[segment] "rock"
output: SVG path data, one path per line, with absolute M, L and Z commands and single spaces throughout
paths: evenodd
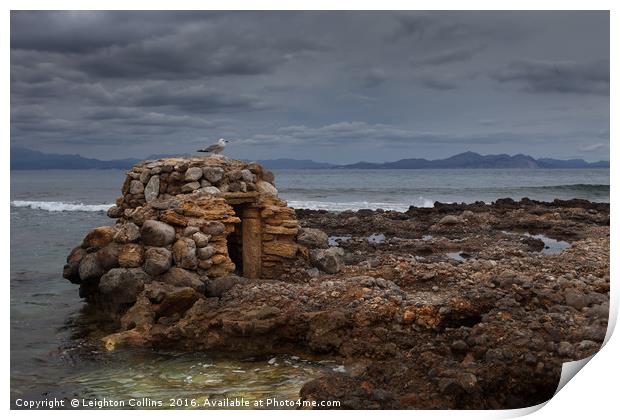
M 146 184 L 149 179 L 150 175 L 150 170 L 143 170 L 140 174 L 140 175 L 139 179 L 141 183 Z
M 204 167 L 202 171 L 203 173 L 204 178 L 208 180 L 210 183 L 215 184 L 220 181 L 223 177 L 224 173 L 224 170 L 220 167 Z
M 209 241 L 212 237 L 201 232 L 197 232 L 192 235 L 192 239 L 194 240 L 196 247 L 202 248 L 203 247 L 207 246 Z
M 156 311 L 158 317 L 164 317 L 179 313 L 182 314 L 194 305 L 194 303 L 200 299 L 202 295 L 190 287 L 176 287 L 170 291 L 166 292 Z
M 144 191 L 144 185 L 141 181 L 137 180 L 132 180 L 130 184 L 129 193 L 133 195 L 142 194 Z
M 342 248 L 336 247 L 332 247 L 325 249 L 312 249 L 309 254 L 311 263 L 321 270 L 329 274 L 335 274 L 342 270 L 344 252 Z
M 461 223 L 461 219 L 455 216 L 451 215 L 447 215 L 442 218 L 438 223 L 440 225 L 454 225 L 459 224 Z
M 256 189 L 259 193 L 266 194 L 274 196 L 277 196 L 278 192 L 276 188 L 270 183 L 265 181 L 259 180 L 256 184 Z
M 557 351 L 558 354 L 563 357 L 567 357 L 572 355 L 573 349 L 571 343 L 564 341 L 563 341 L 559 343 Z
M 212 246 L 205 246 L 207 247 L 202 247 L 197 249 L 196 252 L 197 257 L 201 260 L 207 260 L 212 257 L 216 253 L 216 249 Z
M 145 258 L 144 269 L 146 273 L 152 276 L 157 276 L 166 272 L 171 268 L 173 259 L 172 254 L 168 249 L 159 247 L 154 247 L 146 250 L 145 254 Z
M 190 237 L 197 232 L 201 231 L 200 230 L 199 227 L 195 226 L 187 226 L 183 231 L 183 236 Z
M 89 282 L 98 280 L 105 272 L 103 268 L 99 263 L 98 257 L 96 253 L 89 253 L 82 259 L 79 265 L 79 275 L 81 282 Z
M 224 224 L 218 221 L 209 221 L 201 227 L 202 232 L 209 235 L 214 236 L 220 235 L 224 234 L 226 230 Z
M 107 271 L 111 269 L 119 266 L 119 255 L 122 249 L 122 245 L 112 242 L 105 247 L 97 251 L 97 256 L 99 264 L 104 271 Z
M 150 178 L 144 190 L 144 194 L 146 202 L 148 203 L 154 200 L 158 197 L 160 189 L 160 176 L 155 175 Z
M 204 194 L 206 195 L 219 196 L 221 195 L 221 191 L 217 187 L 209 186 L 207 187 L 203 187 L 196 190 L 196 193 Z
M 171 244 L 175 239 L 175 231 L 173 227 L 163 222 L 152 220 L 148 220 L 144 222 L 140 231 L 143 243 L 148 246 L 165 246 Z
M 145 283 L 150 282 L 150 277 L 141 268 L 114 268 L 101 277 L 99 284 L 99 292 L 106 296 L 107 301 L 119 305 L 133 304 L 136 300 L 138 295 L 144 288 Z
M 310 248 L 328 248 L 328 235 L 324 232 L 318 229 L 310 228 L 302 228 L 299 232 L 297 238 L 297 242 Z
M 472 393 L 476 388 L 477 382 L 477 378 L 474 374 L 467 372 L 460 372 L 456 378 L 456 382 L 459 386 L 463 390 L 468 393 Z
M 200 183 L 196 181 L 185 184 L 182 187 L 180 192 L 187 193 L 191 192 L 200 188 Z
M 251 171 L 247 169 L 244 169 L 240 171 L 242 180 L 247 183 L 253 183 L 256 181 L 256 177 Z
M 198 181 L 203 176 L 203 172 L 201 168 L 197 167 L 190 167 L 185 173 L 185 180 L 188 181 Z
M 173 245 L 172 249 L 174 260 L 176 265 L 182 268 L 189 269 L 197 269 L 196 244 L 192 239 L 186 238 L 182 238 L 177 241 Z
M 158 276 L 157 281 L 179 287 L 190 287 L 200 293 L 203 293 L 205 289 L 205 284 L 201 281 L 199 276 L 195 273 L 178 267 L 172 267 L 169 271 L 162 275 Z
M 82 242 L 82 247 L 87 249 L 91 248 L 98 249 L 102 248 L 108 244 L 113 240 L 115 234 L 115 230 L 113 227 L 105 226 L 96 228 L 89 232 Z
M 116 233 L 113 238 L 115 242 L 122 243 L 134 242 L 140 239 L 140 228 L 135 224 L 131 222 L 128 222 L 123 224 L 117 229 Z
M 120 207 L 116 205 L 112 205 L 107 211 L 107 216 L 111 218 L 118 218 L 122 217 L 123 213 L 123 209 Z
M 225 276 L 207 280 L 206 283 L 206 288 L 205 295 L 211 297 L 220 297 L 229 290 L 237 284 L 246 284 L 249 280 L 245 278 L 234 275 L 229 275 Z
M 320 276 L 320 272 L 318 268 L 314 267 L 307 269 L 306 272 L 310 278 L 317 278 Z
M 583 293 L 575 289 L 570 288 L 565 290 L 565 301 L 567 305 L 579 310 L 589 305 L 589 300 L 587 296 Z
M 132 268 L 139 267 L 143 264 L 144 258 L 144 247 L 139 244 L 131 243 L 124 245 L 118 257 L 118 262 L 121 267 L 128 268 Z
M 264 170 L 262 175 L 262 179 L 268 183 L 273 184 L 275 180 L 275 176 L 274 176 L 273 172 L 272 172 L 268 170 Z

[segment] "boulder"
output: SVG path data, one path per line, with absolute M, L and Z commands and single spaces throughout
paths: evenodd
M 132 180 L 130 184 L 129 191 L 130 194 L 135 195 L 142 194 L 144 191 L 144 184 L 139 180 Z
M 92 248 L 99 249 L 104 247 L 112 241 L 115 234 L 115 228 L 108 226 L 98 227 L 89 232 L 84 239 L 82 245 L 85 249 Z
M 242 180 L 247 183 L 253 183 L 256 181 L 256 177 L 251 171 L 247 169 L 244 169 L 240 171 L 241 177 Z
M 214 184 L 218 182 L 222 179 L 224 174 L 224 170 L 220 167 L 204 167 L 202 171 L 203 173 L 204 178 L 208 180 L 210 183 Z
M 220 235 L 224 234 L 226 230 L 224 224 L 218 221 L 211 221 L 204 224 L 201 228 L 202 232 L 209 235 L 213 236 Z
M 79 275 L 81 282 L 89 282 L 98 280 L 106 271 L 100 265 L 98 257 L 96 253 L 89 253 L 82 259 L 79 265 Z
M 187 193 L 191 192 L 200 188 L 200 183 L 196 181 L 192 182 L 190 182 L 182 186 L 181 191 L 181 192 L 186 193 Z
M 112 205 L 107 211 L 107 216 L 111 218 L 118 218 L 122 217 L 123 213 L 123 208 L 116 205 Z
M 459 224 L 462 222 L 460 218 L 456 216 L 452 215 L 447 215 L 442 218 L 438 223 L 440 225 L 454 225 Z
M 143 264 L 144 260 L 144 247 L 139 244 L 131 243 L 124 245 L 118 257 L 118 262 L 121 267 L 128 268 L 132 268 L 139 267 Z
M 122 245 L 112 242 L 105 247 L 97 251 L 97 256 L 99 264 L 105 272 L 111 269 L 119 266 L 119 255 L 121 251 Z
M 156 310 L 157 316 L 162 317 L 173 315 L 178 313 L 182 314 L 192 307 L 194 303 L 202 297 L 202 295 L 190 287 L 177 287 L 165 293 L 163 298 Z
M 244 284 L 250 281 L 246 278 L 234 275 L 228 275 L 226 276 L 210 279 L 206 281 L 206 288 L 205 295 L 209 297 L 220 297 L 229 290 L 237 284 Z
M 188 181 L 198 181 L 203 176 L 203 172 L 201 168 L 197 167 L 191 167 L 186 171 L 185 176 L 185 180 Z
M 144 269 L 146 273 L 150 275 L 155 276 L 162 274 L 166 272 L 171 268 L 172 264 L 172 253 L 168 249 L 159 247 L 155 247 L 145 250 L 145 258 Z
M 189 287 L 203 294 L 205 287 L 203 281 L 201 281 L 199 276 L 194 272 L 177 267 L 172 267 L 169 271 L 164 274 L 157 277 L 157 281 L 174 286 L 181 287 Z
M 216 253 L 216 249 L 212 246 L 205 246 L 207 247 L 202 247 L 197 249 L 196 252 L 197 257 L 201 260 L 206 260 L 212 257 Z
M 209 241 L 212 237 L 201 232 L 196 232 L 192 235 L 191 235 L 193 240 L 194 240 L 196 247 L 203 247 L 207 246 Z
M 189 269 L 197 269 L 196 245 L 193 239 L 186 238 L 182 238 L 175 242 L 172 248 L 174 259 L 176 265 L 182 268 Z
M 136 300 L 138 295 L 144 288 L 145 283 L 151 282 L 151 278 L 141 268 L 114 268 L 101 277 L 99 284 L 99 292 L 106 296 L 106 300 L 111 303 L 119 305 L 133 304 Z
M 311 263 L 324 272 L 331 274 L 337 273 L 342 270 L 343 264 L 344 249 L 337 247 L 332 247 L 325 249 L 312 249 L 309 254 Z
M 145 199 L 147 203 L 151 202 L 157 198 L 159 194 L 160 186 L 160 176 L 155 175 L 150 178 L 145 188 L 144 193 Z
M 297 238 L 297 242 L 309 248 L 329 248 L 328 241 L 329 241 L 328 236 L 326 233 L 318 229 L 310 228 L 302 228 L 299 232 Z
M 148 246 L 165 246 L 171 244 L 175 239 L 175 231 L 173 227 L 163 222 L 152 220 L 145 220 L 140 231 L 143 243 Z
M 114 237 L 114 241 L 119 243 L 123 243 L 134 242 L 140 239 L 140 228 L 135 224 L 131 222 L 128 222 L 123 224 L 118 228 Z
M 256 190 L 260 193 L 266 194 L 274 196 L 277 196 L 278 192 L 276 188 L 270 183 L 265 181 L 259 180 L 256 184 Z

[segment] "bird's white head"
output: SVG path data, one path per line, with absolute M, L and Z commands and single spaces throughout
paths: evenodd
M 229 141 L 222 138 L 221 137 L 218 141 L 218 143 L 223 144 L 229 143 L 227 142 Z

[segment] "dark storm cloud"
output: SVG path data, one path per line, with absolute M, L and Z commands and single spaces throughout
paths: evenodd
M 500 82 L 515 82 L 521 85 L 526 91 L 532 92 L 585 93 L 609 95 L 610 67 L 610 60 L 599 60 L 592 62 L 580 63 L 569 61 L 561 61 L 520 60 L 511 63 L 504 68 L 493 73 L 491 77 Z
M 539 156 L 607 158 L 609 138 L 609 15 L 604 12 L 126 12 L 45 12 L 11 12 L 11 143 L 49 152 L 72 153 L 108 158 L 191 151 L 208 140 L 225 137 L 237 140 L 230 145 L 230 154 L 248 158 L 293 157 L 342 162 L 358 160 L 391 160 L 410 156 L 441 157 L 468 150 L 486 153 L 528 153 Z M 571 93 L 570 103 L 557 93 Z

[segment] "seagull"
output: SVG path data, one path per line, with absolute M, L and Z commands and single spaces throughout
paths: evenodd
M 215 154 L 216 155 L 223 151 L 228 142 L 229 141 L 222 138 L 220 138 L 217 143 L 215 143 L 203 149 L 199 149 L 198 152 L 211 153 Z

